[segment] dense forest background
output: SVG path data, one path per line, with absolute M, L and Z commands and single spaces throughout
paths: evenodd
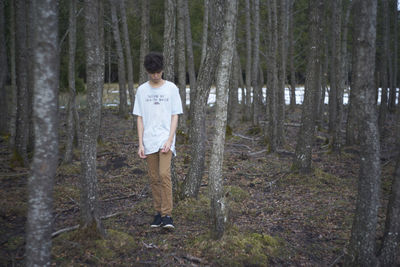
M 398 33 L 398 4 L 396 0 L 143 0 L 0 0 L 0 231 L 0 265 L 120 265 L 124 266 L 171 265 L 304 266 L 396 266 L 400 264 L 400 113 Z M 177 132 L 177 155 L 171 166 L 177 229 L 173 232 L 153 230 L 147 226 L 153 214 L 145 164 L 136 156 L 137 144 L 136 122 L 131 113 L 137 87 L 148 79 L 142 64 L 148 51 L 161 51 L 165 58 L 164 79 L 177 83 L 184 106 Z

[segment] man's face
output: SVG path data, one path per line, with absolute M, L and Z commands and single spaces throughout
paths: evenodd
M 161 81 L 162 79 L 162 77 L 163 71 L 159 71 L 159 72 L 152 73 L 148 73 L 150 81 L 154 83 L 157 83 Z

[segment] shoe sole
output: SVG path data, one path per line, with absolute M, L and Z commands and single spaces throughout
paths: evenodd
M 152 225 L 149 227 L 154 228 L 158 228 L 162 226 L 160 225 Z
M 162 228 L 167 229 L 174 229 L 175 227 L 171 224 L 166 224 L 168 225 L 163 225 Z

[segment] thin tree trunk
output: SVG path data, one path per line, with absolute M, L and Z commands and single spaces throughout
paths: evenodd
M 232 64 L 231 76 L 230 81 L 229 90 L 228 113 L 228 125 L 232 128 L 236 127 L 240 119 L 240 106 L 238 98 L 238 91 L 240 80 L 241 72 L 241 68 L 239 55 L 237 51 L 237 46 L 235 41 L 234 54 Z
M 294 0 L 289 0 L 289 25 L 288 29 L 289 31 L 288 35 L 289 49 L 289 57 L 288 55 L 290 74 L 290 109 L 293 111 L 296 105 L 296 83 L 294 59 L 295 55 L 294 53 L 295 49 L 294 36 L 294 13 L 293 15 L 294 9 L 293 11 Z
M 27 29 L 27 9 L 26 11 L 27 4 L 26 0 L 15 0 L 15 10 L 16 30 L 16 71 L 17 77 L 16 81 L 17 89 L 17 109 L 16 126 L 15 147 L 15 151 L 22 160 L 25 166 L 29 166 L 27 151 L 29 132 L 29 105 L 28 72 L 28 66 L 27 64 L 28 60 Z
M 393 20 L 393 41 L 392 54 L 390 58 L 391 59 L 393 60 L 392 65 L 391 63 L 392 68 L 391 83 L 389 99 L 389 112 L 394 113 L 396 109 L 396 98 L 397 82 L 398 60 L 398 7 L 397 0 L 391 0 L 390 13 Z
M 246 40 L 246 69 L 245 73 L 246 93 L 246 110 L 244 110 L 244 113 L 247 120 L 249 120 L 252 118 L 251 115 L 252 114 L 251 109 L 252 105 L 251 96 L 252 87 L 251 89 L 252 65 L 252 53 L 251 30 L 250 0 L 245 0 L 245 6 L 246 20 L 245 24 Z
M 187 133 L 187 125 L 186 127 L 187 119 L 186 92 L 186 68 L 185 45 L 185 28 L 184 13 L 185 15 L 184 6 L 184 0 L 177 0 L 177 50 L 178 72 L 178 86 L 183 107 L 183 113 L 179 121 L 179 128 L 183 133 Z
M 320 37 L 322 36 L 321 31 L 321 13 L 323 4 L 323 0 L 314 0 L 310 2 L 310 22 L 309 26 L 310 32 L 310 41 L 308 47 L 308 53 L 307 72 L 304 99 L 302 106 L 302 112 L 301 127 L 298 136 L 294 160 L 292 168 L 301 172 L 306 173 L 311 172 L 312 152 L 312 145 L 314 137 L 315 119 L 314 108 L 315 100 L 316 100 L 315 96 L 320 88 L 320 81 L 319 77 L 321 65 L 320 60 Z
M 101 115 L 101 99 L 104 82 L 104 50 L 101 46 L 103 45 L 102 23 L 103 9 L 101 2 L 94 0 L 85 0 L 84 4 L 85 6 L 85 40 L 86 62 L 87 84 L 87 113 L 85 121 L 84 132 L 82 143 L 81 160 L 81 166 L 82 170 L 81 179 L 81 200 L 80 204 L 81 210 L 81 227 L 94 232 L 93 235 L 104 234 L 104 230 L 101 223 L 98 204 L 98 184 L 96 171 L 97 139 L 99 134 Z
M 208 37 L 209 18 L 209 1 L 211 0 L 204 0 L 204 6 L 203 25 L 202 44 L 201 60 L 200 63 L 202 64 L 205 58 L 207 49 Z
M 176 0 L 166 0 L 164 3 L 164 10 L 165 8 L 164 17 L 164 42 L 163 46 L 164 64 L 164 79 L 174 82 L 175 78 L 175 49 L 176 29 L 175 31 L 176 25 Z
M 390 27 L 389 18 L 388 14 L 389 14 L 388 0 L 381 0 L 382 6 L 383 28 L 383 49 L 381 61 L 381 79 L 382 83 L 381 94 L 381 98 L 379 110 L 379 116 L 378 121 L 379 129 L 382 136 L 383 134 L 384 128 L 386 120 L 388 105 L 388 96 L 387 98 L 389 84 L 388 73 L 388 66 L 390 54 L 389 51 L 389 43 Z
M 207 101 L 216 68 L 217 63 L 215 59 L 219 54 L 220 46 L 222 38 L 223 22 L 223 13 L 225 1 L 223 0 L 214 0 L 209 3 L 210 19 L 210 35 L 208 41 L 206 56 L 200 67 L 199 72 L 198 79 L 196 83 L 196 96 L 193 105 L 193 116 L 191 122 L 191 131 L 190 139 L 192 155 L 191 166 L 190 164 L 189 172 L 184 182 L 183 189 L 183 197 L 197 197 L 199 191 L 204 170 L 205 154 L 205 146 L 206 134 L 205 130 L 206 112 Z
M 223 236 L 227 219 L 227 204 L 224 195 L 222 173 L 222 169 L 224 154 L 225 134 L 226 130 L 227 110 L 228 89 L 231 69 L 235 46 L 235 34 L 237 10 L 237 0 L 229 0 L 227 4 L 225 22 L 225 26 L 221 51 L 219 59 L 219 64 L 217 70 L 216 79 L 217 97 L 216 101 L 215 134 L 213 140 L 211 159 L 210 164 L 209 179 L 211 202 L 211 215 L 213 222 L 213 227 L 212 234 L 215 239 L 219 239 Z
M 26 266 L 50 266 L 51 262 L 51 236 L 53 220 L 53 187 L 58 161 L 58 91 L 59 77 L 58 32 L 58 5 L 56 0 L 49 1 L 39 1 L 34 3 L 31 12 L 34 11 L 35 21 L 34 59 L 34 96 L 33 109 L 35 137 L 35 146 L 33 159 L 31 169 L 31 175 L 28 181 L 29 195 L 29 202 L 27 221 L 26 254 Z
M 125 0 L 120 0 L 120 10 L 122 26 L 123 33 L 123 37 L 125 48 L 125 55 L 127 67 L 128 89 L 130 102 L 131 104 L 130 110 L 130 114 L 133 110 L 133 107 L 135 99 L 133 72 L 133 64 L 131 52 L 131 48 L 129 36 L 127 20 L 126 11 L 125 12 L 126 7 Z
M 360 167 L 358 187 L 358 194 L 354 219 L 351 233 L 350 246 L 344 262 L 346 266 L 376 266 L 376 259 L 375 252 L 377 219 L 379 203 L 380 173 L 380 145 L 376 111 L 374 74 L 375 66 L 375 57 L 369 56 L 375 54 L 377 0 L 356 0 L 354 3 L 354 39 L 353 44 L 355 58 L 352 69 L 355 73 L 353 83 L 357 93 L 355 96 L 356 100 L 354 103 L 359 113 L 360 133 Z
M 259 0 L 253 0 L 253 7 L 252 11 L 253 19 L 253 40 L 252 44 L 253 44 L 252 50 L 253 54 L 252 62 L 251 83 L 253 90 L 253 113 L 252 111 L 253 117 L 253 125 L 258 127 L 259 123 L 259 118 L 261 115 L 261 111 L 262 95 L 261 88 L 258 77 L 259 65 L 260 62 L 259 57 L 260 32 L 260 20 L 259 11 L 260 13 L 259 4 Z
M 0 134 L 4 135 L 4 134 L 8 133 L 9 128 L 8 125 L 9 117 L 8 113 L 8 109 L 6 85 L 6 81 L 8 73 L 7 53 L 6 48 L 6 43 L 5 15 L 5 0 L 0 0 L 0 66 L 2 66 L 0 70 Z
M 63 162 L 65 163 L 69 163 L 72 161 L 73 151 L 73 146 L 75 134 L 75 123 L 80 123 L 74 120 L 74 113 L 77 112 L 76 109 L 75 99 L 76 95 L 75 82 L 75 65 L 76 43 L 76 0 L 71 0 L 69 10 L 69 52 L 68 75 L 69 95 L 69 99 L 67 115 L 67 128 L 66 133 L 67 137 L 66 146 Z
M 127 115 L 128 111 L 127 102 L 126 83 L 125 60 L 122 47 L 120 35 L 118 19 L 116 7 L 118 2 L 115 0 L 110 0 L 110 4 L 112 21 L 112 25 L 113 35 L 116 46 L 117 53 L 118 59 L 118 71 L 119 93 L 119 101 L 120 99 L 119 108 L 119 114 L 123 119 Z
M 139 61 L 140 66 L 139 85 L 147 81 L 148 77 L 147 78 L 147 73 L 144 67 L 144 60 L 145 56 L 149 53 L 149 29 L 150 25 L 149 6 L 149 1 L 147 0 L 141 0 L 141 29 L 140 50 L 140 63 Z
M 10 37 L 10 61 L 11 89 L 12 95 L 10 123 L 9 127 L 10 129 L 10 139 L 9 146 L 11 149 L 15 149 L 16 132 L 17 112 L 17 96 L 16 73 L 16 40 L 15 15 L 15 10 L 14 8 L 15 4 L 15 0 L 10 0 L 9 3 L 10 25 L 9 27 Z
M 188 1 L 183 1 L 184 7 L 184 16 L 185 32 L 185 36 L 187 56 L 187 70 L 189 74 L 190 92 L 190 103 L 193 103 L 195 94 L 196 80 L 196 75 L 194 61 L 193 48 L 192 39 L 191 26 L 189 9 L 188 5 Z M 188 117 L 191 117 L 191 110 L 189 115 L 188 113 Z M 207 25 L 208 27 L 208 22 Z
M 391 193 L 390 199 L 388 205 L 383 240 L 379 257 L 380 262 L 382 266 L 395 266 L 399 254 L 400 234 L 400 152 L 400 111 L 397 114 L 397 124 L 396 126 L 398 154 L 397 157 L 397 162 L 395 170 L 393 177 Z

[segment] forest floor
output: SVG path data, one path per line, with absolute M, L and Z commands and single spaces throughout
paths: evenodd
M 107 233 L 106 238 L 92 241 L 79 239 L 73 230 L 53 237 L 53 266 L 267 266 L 340 266 L 343 258 L 343 251 L 349 239 L 357 192 L 358 168 L 358 147 L 344 147 L 340 154 L 330 153 L 327 132 L 318 130 L 313 149 L 313 174 L 306 175 L 290 172 L 299 127 L 293 126 L 300 121 L 300 109 L 287 113 L 287 136 L 285 150 L 268 155 L 260 129 L 252 129 L 248 123 L 241 123 L 226 140 L 223 174 L 230 209 L 229 224 L 223 238 L 217 242 L 210 238 L 209 200 L 207 193 L 209 157 L 213 128 L 209 127 L 208 131 L 206 171 L 198 199 L 175 200 L 173 215 L 176 230 L 150 229 L 149 224 L 153 216 L 151 196 L 146 173 L 146 163 L 137 156 L 137 139 L 132 127 L 132 119 L 119 119 L 116 109 L 108 108 L 103 111 L 101 134 L 103 141 L 98 147 L 98 173 L 100 206 L 102 216 L 112 215 L 102 220 Z M 10 161 L 11 155 L 7 148 L 6 138 L 2 137 L 0 141 L 0 266 L 23 266 L 24 254 L 28 169 L 21 167 Z M 55 180 L 54 197 L 54 231 L 77 225 L 79 221 L 79 180 L 80 170 L 79 151 L 75 151 L 74 161 L 68 165 L 59 165 Z M 395 161 L 393 118 L 389 118 L 386 135 L 382 144 L 382 205 L 380 210 L 378 236 L 382 236 L 382 229 Z M 178 141 L 175 168 L 180 183 L 188 171 L 190 159 L 190 145 Z M 60 124 L 60 146 L 62 154 L 65 137 L 65 124 Z M 210 107 L 208 113 L 210 125 L 212 112 Z M 66 122 L 62 111 L 60 122 Z

